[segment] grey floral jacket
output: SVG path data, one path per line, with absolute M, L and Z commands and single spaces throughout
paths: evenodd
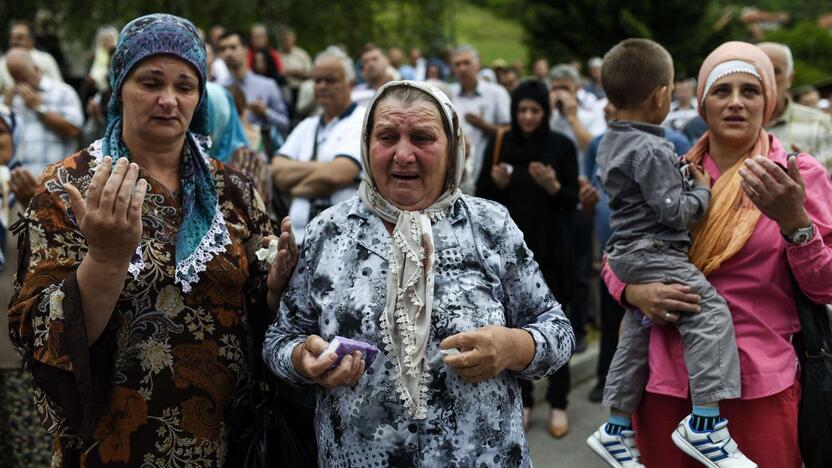
M 353 388 L 317 389 L 316 429 L 321 467 L 401 466 L 531 466 L 523 427 L 519 379 L 538 379 L 553 373 L 570 358 L 575 338 L 569 323 L 548 288 L 519 230 L 501 205 L 478 198 L 463 196 L 452 206 L 449 215 L 432 226 L 437 258 L 431 333 L 426 350 L 430 373 L 426 419 L 414 420 L 407 413 L 396 390 L 395 364 L 383 351 Z M 330 207 L 306 228 L 305 241 L 294 276 L 284 294 L 278 318 L 267 333 L 262 356 L 278 377 L 294 385 L 311 383 L 295 371 L 291 362 L 292 348 L 314 333 L 328 340 L 339 335 L 372 343 L 383 350 L 380 320 L 386 297 L 387 259 L 390 237 L 382 221 L 355 198 Z M 536 346 L 535 358 L 523 372 L 504 372 L 495 378 L 479 384 L 466 383 L 456 371 L 444 365 L 438 344 L 447 336 L 491 324 L 525 329 L 533 336 Z

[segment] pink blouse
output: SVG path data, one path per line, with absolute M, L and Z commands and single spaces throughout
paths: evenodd
M 816 303 L 832 303 L 832 182 L 823 166 L 815 158 L 803 154 L 798 159 L 798 167 L 805 182 L 805 207 L 815 226 L 815 237 L 805 245 L 791 245 L 784 240 L 776 223 L 763 215 L 745 246 L 732 258 L 724 263 L 707 278 L 726 300 L 733 316 L 741 367 L 742 399 L 756 399 L 776 394 L 793 385 L 797 371 L 797 358 L 790 340 L 792 335 L 800 330 L 789 274 L 789 266 L 803 292 Z M 684 361 L 683 346 L 676 328 L 669 326 L 654 326 L 651 333 L 649 348 L 649 364 L 650 372 L 647 388 L 649 392 L 683 398 L 689 395 L 688 376 Z M 602 275 L 612 295 L 621 302 L 625 285 L 605 264 Z M 785 166 L 787 155 L 778 141 L 772 137 L 770 159 Z M 707 153 L 702 165 L 715 182 L 721 172 Z

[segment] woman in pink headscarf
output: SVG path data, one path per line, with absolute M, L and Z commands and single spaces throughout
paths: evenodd
M 797 439 L 797 420 L 800 386 L 797 377 L 797 358 L 790 338 L 800 330 L 789 270 L 806 296 L 817 303 L 832 303 L 832 183 L 822 165 L 810 155 L 789 155 L 774 136 L 767 134 L 763 128 L 774 112 L 776 93 L 773 66 L 767 56 L 755 46 L 741 42 L 727 42 L 708 55 L 699 72 L 697 95 L 700 114 L 711 127 L 685 157 L 702 166 L 712 179 L 712 199 L 705 217 L 695 230 L 689 256 L 727 302 L 732 313 L 740 359 L 742 398 L 721 402 L 721 415 L 731 421 L 731 434 L 744 453 L 761 467 L 798 468 L 802 465 Z M 642 462 L 648 467 L 696 467 L 701 465 L 672 445 L 670 434 L 690 409 L 688 379 L 680 337 L 675 327 L 654 326 L 650 338 L 650 375 L 646 392 L 635 418 L 638 446 L 651 448 L 643 451 Z M 679 320 L 679 313 L 697 313 L 698 299 L 686 285 L 654 283 L 626 285 L 606 267 L 603 275 L 611 292 L 631 307 L 639 309 L 659 326 Z

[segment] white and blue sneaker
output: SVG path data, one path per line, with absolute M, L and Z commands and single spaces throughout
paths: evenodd
M 587 438 L 586 442 L 589 447 L 610 466 L 616 468 L 645 468 L 639 461 L 640 453 L 636 447 L 635 438 L 635 432 L 631 430 L 624 430 L 618 435 L 611 435 L 606 432 L 606 422 L 600 428 Z
M 736 443 L 731 437 L 727 428 L 728 421 L 724 419 L 716 424 L 713 431 L 696 432 L 690 426 L 691 414 L 684 418 L 672 434 L 673 443 L 687 454 L 707 467 L 716 468 L 757 468 L 757 464 L 746 457 L 739 449 Z

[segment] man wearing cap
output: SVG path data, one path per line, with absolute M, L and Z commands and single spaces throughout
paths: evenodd
M 519 82 L 519 76 L 516 68 L 508 65 L 507 61 L 499 57 L 492 62 L 492 67 L 496 73 L 497 83 L 504 87 L 510 95 Z

